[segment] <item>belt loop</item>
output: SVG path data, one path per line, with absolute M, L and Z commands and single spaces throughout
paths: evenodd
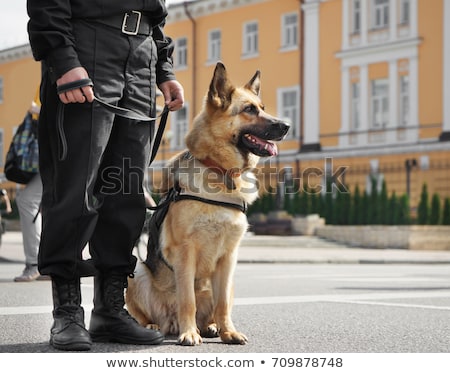
M 141 20 L 142 13 L 139 11 L 134 11 L 134 10 L 129 13 L 125 13 L 123 19 L 122 27 L 121 29 L 122 33 L 129 35 L 136 35 L 138 34 Z M 129 27 L 128 20 L 131 17 L 135 18 L 134 30 L 128 30 Z

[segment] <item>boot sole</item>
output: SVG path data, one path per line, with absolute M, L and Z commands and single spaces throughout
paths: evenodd
M 56 343 L 51 338 L 50 341 L 50 345 L 56 349 L 60 350 L 69 351 L 87 351 L 91 349 L 92 345 L 92 343 L 86 342 L 76 342 L 68 344 L 62 344 Z
M 120 343 L 124 344 L 147 345 L 157 345 L 161 344 L 164 340 L 163 336 L 150 340 L 146 339 L 142 340 L 138 340 L 131 338 L 123 337 L 115 335 L 107 334 L 101 334 L 91 333 L 91 338 L 93 342 L 102 343 Z

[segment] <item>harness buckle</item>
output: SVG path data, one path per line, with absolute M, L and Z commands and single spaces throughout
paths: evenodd
M 129 35 L 137 35 L 139 31 L 139 28 L 141 20 L 142 13 L 139 11 L 134 11 L 133 9 L 133 11 L 125 13 L 124 16 L 121 29 L 122 33 Z M 128 20 L 132 20 L 134 22 L 132 22 Z

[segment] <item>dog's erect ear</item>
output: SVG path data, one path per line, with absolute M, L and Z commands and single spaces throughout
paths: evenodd
M 259 70 L 257 70 L 255 74 L 252 78 L 245 86 L 245 88 L 253 92 L 255 95 L 259 96 L 261 84 L 260 79 L 260 75 L 261 75 Z
M 229 80 L 227 74 L 225 67 L 222 63 L 218 62 L 215 68 L 214 74 L 212 79 L 210 85 L 207 97 L 208 103 L 216 107 L 224 109 L 228 107 L 231 103 L 231 96 L 235 89 Z

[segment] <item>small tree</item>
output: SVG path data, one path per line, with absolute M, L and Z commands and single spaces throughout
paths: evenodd
M 400 197 L 399 202 L 398 220 L 398 224 L 403 225 L 411 224 L 410 223 L 410 214 L 409 197 L 405 194 Z
M 356 184 L 353 195 L 351 199 L 350 222 L 348 222 L 352 225 L 357 225 L 361 224 L 361 196 L 359 188 L 358 184 L 357 186 Z
M 450 225 L 450 199 L 448 196 L 444 201 L 444 205 L 442 217 L 442 224 L 445 225 Z
M 425 225 L 429 223 L 429 199 L 428 194 L 427 185 L 425 182 L 422 187 L 422 190 L 418 207 L 418 224 L 423 225 Z
M 386 182 L 387 181 L 383 180 L 382 187 L 379 197 L 379 224 L 388 224 L 388 202 L 389 204 L 388 198 Z
M 377 178 L 372 176 L 371 179 L 371 188 L 367 206 L 367 224 L 379 224 L 380 222 L 380 210 L 378 193 L 377 186 Z
M 432 225 L 436 225 L 440 224 L 441 216 L 441 204 L 439 196 L 437 193 L 434 193 L 432 197 L 431 204 L 431 210 L 429 222 Z
M 362 225 L 370 224 L 368 220 L 369 213 L 370 211 L 369 201 L 370 197 L 365 190 L 364 192 L 361 199 L 361 203 L 359 209 L 360 218 L 359 220 L 359 224 Z
M 320 205 L 319 207 L 320 201 L 320 193 L 314 190 L 310 189 L 309 188 L 306 192 L 309 194 L 310 204 L 310 213 L 315 214 L 319 214 L 320 212 Z
M 292 198 L 292 206 L 290 210 L 289 210 L 292 215 L 298 215 L 300 212 L 300 188 L 297 188 L 296 192 L 295 193 Z
M 398 225 L 399 223 L 399 200 L 396 195 L 395 191 L 394 191 L 389 199 L 388 203 L 387 220 L 387 224 L 392 225 Z
M 307 215 L 310 213 L 310 200 L 306 185 L 305 185 L 302 190 L 299 201 L 300 211 L 301 214 L 306 216 Z

